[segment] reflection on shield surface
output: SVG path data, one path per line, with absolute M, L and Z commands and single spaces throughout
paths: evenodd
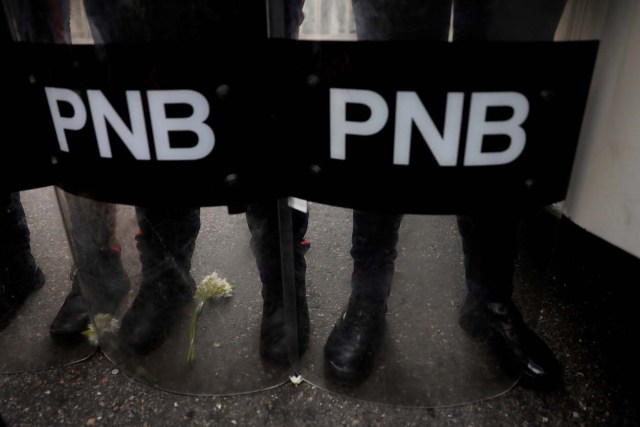
M 488 356 L 486 345 L 480 341 L 470 338 L 459 326 L 460 307 L 466 295 L 462 248 L 454 216 L 405 216 L 400 227 L 394 274 L 387 306 L 386 325 L 377 324 L 382 338 L 368 378 L 354 387 L 347 387 L 335 381 L 327 371 L 327 361 L 323 350 L 334 325 L 342 315 L 349 300 L 352 278 L 363 272 L 354 270 L 354 262 L 349 254 L 353 229 L 352 210 L 312 204 L 308 237 L 312 247 L 307 257 L 308 269 L 309 304 L 311 313 L 312 343 L 308 354 L 302 357 L 300 371 L 307 380 L 322 387 L 362 399 L 394 404 L 416 406 L 442 406 L 472 401 L 499 394 L 512 386 L 517 378 L 502 371 L 495 360 Z M 371 276 L 368 284 L 354 283 L 354 294 L 357 286 L 376 286 L 377 278 Z
M 31 253 L 44 276 L 45 281 L 41 288 L 28 295 L 23 305 L 16 309 L 7 320 L 7 324 L 0 332 L 0 373 L 33 371 L 65 365 L 88 358 L 96 351 L 96 347 L 80 337 L 75 340 L 58 340 L 49 333 L 50 327 L 54 321 L 71 287 L 73 266 L 72 254 L 69 248 L 53 188 L 48 187 L 43 189 L 24 191 L 20 196 L 30 234 Z M 20 286 L 27 286 L 28 282 L 21 282 Z
M 3 156 L 46 171 L 45 182 L 58 188 L 23 192 L 34 254 L 48 282 L 29 296 L 0 334 L 1 360 L 6 372 L 44 368 L 83 359 L 99 345 L 108 357 L 132 376 L 161 389 L 190 394 L 237 394 L 282 385 L 293 372 L 320 386 L 361 399 L 397 405 L 443 407 L 495 396 L 509 389 L 519 379 L 542 382 L 558 380 L 562 371 L 550 349 L 530 328 L 538 314 L 537 284 L 543 280 L 553 232 L 528 247 L 518 236 L 518 220 L 565 196 L 601 26 L 591 2 L 574 0 L 416 0 L 397 2 L 378 0 L 297 0 L 262 3 L 195 1 L 191 8 L 178 1 L 106 2 L 73 0 L 61 2 L 5 2 L 11 54 L 20 59 L 11 80 L 16 129 L 24 128 L 24 144 L 3 146 Z M 310 200 L 309 213 L 287 208 L 287 199 L 293 196 Z M 533 264 L 524 264 L 516 255 L 521 250 L 541 250 Z M 28 189 L 39 184 L 21 176 L 9 188 Z M 554 43 L 589 38 L 584 43 Z
M 105 216 L 90 213 L 100 212 L 101 203 L 61 192 L 71 237 L 77 249 L 82 291 L 89 298 L 100 345 L 109 358 L 143 381 L 167 390 L 196 394 L 230 394 L 254 391 L 279 385 L 287 379 L 290 371 L 288 360 L 271 360 L 263 355 L 260 348 L 263 301 L 261 294 L 268 293 L 270 284 L 277 284 L 281 300 L 281 288 L 277 225 L 268 217 L 270 208 L 257 213 L 229 215 L 226 208 L 145 208 L 114 204 L 114 235 L 106 239 L 116 241 L 120 257 L 101 256 L 105 252 L 94 248 L 96 241 L 87 242 L 82 236 L 82 230 L 104 228 Z M 280 313 L 280 331 L 284 337 L 284 315 Z M 269 282 L 263 289 L 260 274 Z M 97 256 L 85 256 L 93 251 Z

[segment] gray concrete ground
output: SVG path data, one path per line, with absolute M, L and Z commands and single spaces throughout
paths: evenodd
M 539 215 L 528 219 L 523 227 L 518 265 L 520 281 L 536 284 L 518 298 L 524 314 L 551 346 L 564 368 L 564 389 L 550 392 L 531 391 L 517 386 L 496 397 L 448 407 L 410 408 L 367 402 L 331 392 L 306 382 L 296 386 L 288 382 L 263 391 L 232 396 L 192 396 L 172 393 L 148 386 L 126 374 L 122 368 L 115 365 L 98 350 L 85 361 L 35 372 L 0 375 L 0 413 L 8 426 L 54 425 L 372 425 L 497 426 L 640 425 L 637 386 L 638 373 L 633 370 L 640 354 L 631 343 L 637 342 L 635 306 L 631 290 L 638 261 L 577 229 L 566 221 L 560 221 L 550 216 Z M 43 268 L 54 285 L 59 299 L 64 297 L 69 260 L 60 252 L 61 259 L 46 259 Z M 50 196 L 38 194 L 25 197 L 31 218 L 45 218 L 53 214 Z M 37 242 L 36 232 L 50 237 L 54 230 L 41 230 L 34 224 L 32 231 Z M 547 245 L 556 232 L 559 237 L 551 247 Z M 19 352 L 19 349 L 2 347 L 2 352 Z M 204 229 L 213 225 L 205 220 Z

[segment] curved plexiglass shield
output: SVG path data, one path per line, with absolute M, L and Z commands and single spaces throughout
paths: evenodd
M 545 203 L 524 203 L 514 195 L 493 199 L 489 185 L 480 184 L 477 194 L 455 193 L 460 187 L 473 187 L 473 174 L 483 169 L 501 172 L 499 167 L 513 161 L 472 160 L 474 113 L 488 126 L 498 126 L 479 137 L 480 157 L 509 151 L 509 141 L 491 139 L 511 132 L 497 129 L 510 116 L 499 108 L 510 109 L 512 118 L 518 115 L 516 104 L 495 106 L 495 110 L 474 111 L 474 85 L 485 94 L 498 90 L 500 76 L 513 76 L 536 88 L 534 67 L 514 67 L 507 58 L 493 76 L 483 81 L 484 65 L 447 74 L 432 71 L 446 66 L 441 52 L 473 53 L 463 48 L 472 46 L 476 60 L 500 61 L 489 52 L 509 46 L 514 49 L 548 48 L 552 41 L 598 39 L 606 9 L 605 3 L 556 0 L 542 1 L 484 1 L 446 0 L 389 2 L 381 0 L 328 1 L 306 1 L 299 36 L 300 41 L 327 41 L 315 47 L 345 75 L 362 71 L 362 79 L 342 80 L 316 73 L 314 85 L 322 88 L 324 77 L 331 94 L 330 132 L 326 133 L 327 154 L 310 144 L 311 177 L 297 195 L 311 200 L 309 208 L 308 301 L 311 328 L 309 349 L 302 356 L 297 370 L 312 384 L 364 400 L 411 406 L 448 406 L 491 397 L 507 391 L 517 382 L 530 387 L 558 387 L 563 370 L 553 353 L 553 343 L 548 344 L 534 331 L 540 311 L 539 293 L 544 287 L 553 245 L 552 228 L 532 240 L 522 238 L 528 222 Z M 423 152 L 408 145 L 427 143 L 435 162 L 421 164 L 423 171 L 414 169 L 411 181 L 395 181 L 395 171 L 379 166 L 384 156 L 395 165 L 407 165 Z M 408 55 L 422 56 L 424 83 L 412 77 L 420 72 L 402 68 L 406 62 L 383 64 L 389 50 L 405 48 L 399 41 L 411 43 Z M 541 107 L 531 102 L 522 118 L 523 144 L 556 138 L 536 131 L 525 115 Z M 462 89 L 460 111 L 468 122 L 456 133 L 452 92 Z M 361 51 L 378 53 L 383 74 L 361 65 Z M 334 41 L 379 43 L 368 49 L 335 48 Z M 428 100 L 439 96 L 440 88 L 450 88 L 444 113 Z M 410 207 L 406 199 L 429 199 L 431 194 L 441 205 Z M 571 135 L 558 138 L 556 142 L 575 146 L 580 119 Z M 445 145 L 459 142 L 458 151 L 448 164 Z M 353 210 L 312 202 L 333 200 L 340 206 L 364 206 L 367 210 Z M 403 214 L 412 211 L 455 213 L 448 216 Z M 320 180 L 333 184 L 334 193 L 322 192 Z M 550 179 L 566 189 L 566 176 Z M 533 188 L 544 180 L 531 177 L 526 185 Z M 457 188 L 456 173 L 468 180 Z M 395 99 L 388 96 L 389 88 L 398 91 Z M 499 180 L 518 180 L 507 173 Z M 564 165 L 564 175 L 571 170 L 571 162 Z M 340 174 L 352 164 L 352 174 Z M 442 79 L 439 83 L 429 82 L 434 76 Z M 448 166 L 448 175 L 437 172 Z M 404 190 L 408 197 L 395 196 Z
M 306 257 L 308 268 L 308 301 L 311 329 L 309 350 L 301 358 L 298 370 L 306 380 L 322 387 L 361 399 L 397 405 L 422 406 L 440 406 L 463 403 L 496 396 L 508 390 L 519 379 L 522 367 L 507 348 L 497 347 L 480 328 L 487 319 L 477 312 L 476 294 L 495 302 L 495 308 L 514 310 L 520 306 L 525 320 L 533 327 L 536 323 L 540 292 L 545 289 L 546 274 L 552 251 L 554 230 L 547 221 L 547 229 L 532 240 L 529 224 L 537 224 L 536 215 L 545 216 L 550 214 L 537 211 L 525 216 L 520 224 L 508 217 L 399 215 L 350 210 L 311 203 L 308 236 L 311 248 Z M 516 306 L 499 302 L 515 301 Z
M 565 194 L 597 43 L 562 44 L 552 40 L 592 38 L 600 26 L 594 1 L 429 0 L 392 2 L 383 0 L 292 0 L 263 3 L 194 1 L 74 2 L 4 2 L 13 39 L 16 53 L 25 63 L 20 79 L 34 91 L 34 111 L 45 110 L 42 126 L 30 127 L 49 155 L 50 180 L 66 190 L 58 193 L 75 266 L 65 315 L 52 334 L 95 340 L 115 363 L 149 384 L 184 393 L 225 394 L 247 392 L 280 384 L 295 370 L 313 383 L 359 398 L 402 405 L 429 406 L 451 405 L 494 396 L 520 380 L 534 386 L 558 386 L 561 369 L 548 345 L 533 332 L 538 304 L 534 291 L 540 278 L 517 259 L 519 219 Z
M 10 60 L 11 65 L 1 86 L 11 107 L 10 113 L 3 117 L 2 124 L 6 133 L 4 147 L 15 147 L 15 151 L 2 152 L 3 171 L 0 188 L 0 344 L 3 350 L 0 354 L 0 373 L 38 370 L 67 364 L 87 358 L 95 352 L 95 347 L 82 340 L 78 342 L 55 342 L 49 334 L 49 328 L 63 302 L 70 283 L 69 276 L 72 265 L 71 256 L 52 188 L 22 192 L 18 190 L 43 185 L 42 175 L 46 175 L 47 160 L 43 164 L 33 149 L 34 142 L 22 120 L 16 127 L 15 118 L 38 108 L 19 98 L 28 98 L 29 82 L 25 79 L 16 80 L 22 66 Z M 27 33 L 18 34 L 16 22 L 19 17 L 10 12 L 5 15 L 5 3 L 0 8 L 0 44 L 4 52 L 9 54 L 12 40 L 30 39 Z M 31 40 L 52 41 L 52 36 L 44 27 L 42 32 Z M 36 177 L 34 169 L 39 170 L 40 177 Z M 23 16 L 29 14 L 30 10 L 23 10 Z M 27 165 L 36 166 L 28 172 Z M 36 26 L 25 25 L 35 30 Z M 24 155 L 31 152 L 34 156 Z M 17 184 L 13 181 L 25 181 Z M 31 157 L 25 162 L 25 157 Z
M 286 345 L 278 344 L 284 334 L 279 254 L 277 206 L 275 202 L 249 205 L 246 213 L 230 215 L 226 208 L 141 207 L 100 202 L 59 191 L 66 226 L 73 246 L 78 268 L 75 285 L 94 317 L 86 338 L 98 341 L 105 355 L 133 375 L 154 386 L 177 392 L 200 394 L 230 394 L 254 391 L 279 385 L 287 379 L 289 371 Z M 271 315 L 274 347 L 266 348 L 273 351 L 265 357 L 265 342 L 261 338 L 261 318 L 264 298 L 265 311 Z M 81 331 L 90 326 L 87 319 Z
M 90 357 L 97 348 L 84 339 L 68 340 L 60 339 L 50 331 L 71 285 L 70 275 L 73 267 L 71 252 L 68 245 L 53 188 L 46 188 L 8 194 L 3 198 L 0 214 L 2 239 L 2 268 L 0 275 L 2 290 L 0 305 L 1 315 L 0 332 L 0 373 L 34 371 L 69 364 Z
M 110 187 L 144 178 L 144 172 L 129 173 L 112 168 L 96 178 L 97 169 L 76 164 L 73 178 L 62 171 L 58 179 L 77 194 L 57 190 L 67 236 L 72 248 L 74 266 L 64 304 L 50 325 L 52 338 L 80 342 L 93 350 L 97 344 L 108 357 L 132 375 L 156 387 L 184 393 L 224 394 L 245 393 L 275 386 L 288 379 L 290 368 L 288 329 L 296 325 L 285 324 L 276 199 L 217 208 L 200 208 L 168 196 L 161 204 L 137 206 L 98 201 L 107 193 L 110 199 L 139 199 L 144 194 L 131 192 L 129 198 Z M 220 145 L 210 126 L 197 122 L 194 131 L 189 117 L 210 111 L 196 91 L 179 90 L 191 81 L 166 82 L 172 71 L 159 76 L 157 61 L 171 63 L 170 70 L 184 68 L 169 53 L 165 59 L 164 47 L 172 45 L 174 54 L 186 45 L 188 56 L 199 48 L 198 55 L 216 54 L 207 50 L 208 42 L 219 42 L 229 34 L 237 34 L 239 39 L 260 42 L 265 40 L 267 21 L 264 5 L 222 4 L 198 1 L 186 8 L 183 2 L 109 3 L 88 0 L 56 3 L 6 3 L 12 35 L 17 42 L 71 43 L 70 52 L 81 51 L 102 70 L 79 75 L 63 70 L 64 83 L 51 84 L 45 89 L 54 113 L 53 119 L 61 160 L 66 151 L 77 154 L 92 145 L 101 158 L 121 157 L 123 147 L 136 161 L 152 155 L 155 160 L 175 161 L 199 158 L 198 147 Z M 140 150 L 141 134 L 147 135 L 144 119 L 131 113 L 123 122 L 100 90 L 138 89 L 135 82 L 118 80 L 110 64 L 129 67 L 117 52 L 146 52 L 145 43 L 156 45 L 150 71 L 132 66 L 125 70 L 146 75 L 145 88 L 161 97 L 145 99 L 145 110 L 164 118 L 164 137 L 153 118 L 148 134 L 157 145 Z M 89 116 L 91 125 L 100 126 L 100 117 L 83 109 L 97 107 L 96 101 L 103 106 L 104 139 L 119 137 L 124 145 L 111 151 L 101 136 L 72 133 Z M 43 45 L 44 55 L 51 55 L 49 65 L 65 58 L 65 50 Z M 205 179 L 216 175 L 211 169 L 189 193 L 211 194 Z M 170 166 L 163 178 L 183 178 L 184 172 L 174 173 Z M 239 177 L 230 174 L 225 183 L 232 188 Z M 88 86 L 91 100 L 76 97 Z M 126 106 L 134 110 L 136 105 L 127 91 Z M 162 97 L 155 89 L 168 89 L 170 99 Z M 180 194 L 169 179 L 166 191 Z M 58 153 L 51 156 L 51 163 L 59 167 Z M 197 98 L 194 103 L 179 97 L 185 94 Z M 33 85 L 42 84 L 38 76 L 29 77 Z M 108 78 L 93 82 L 103 70 Z M 84 185 L 92 174 L 94 185 Z M 71 68 L 85 69 L 78 61 Z M 299 243 L 295 251 L 306 249 Z M 176 142 L 175 135 L 186 137 Z

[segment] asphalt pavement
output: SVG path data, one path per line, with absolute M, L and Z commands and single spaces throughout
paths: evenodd
M 551 346 L 564 368 L 564 388 L 558 391 L 534 391 L 509 383 L 499 391 L 473 383 L 474 390 L 491 390 L 460 402 L 450 396 L 446 400 L 430 401 L 423 397 L 406 405 L 400 400 L 391 405 L 384 395 L 394 388 L 372 386 L 364 393 L 345 396 L 325 383 L 313 365 L 327 331 L 341 309 L 340 299 L 326 303 L 331 309 L 324 312 L 321 305 L 332 293 L 322 293 L 327 286 L 342 286 L 350 271 L 349 242 L 344 232 L 350 225 L 348 212 L 312 206 L 311 247 L 309 254 L 309 294 L 313 325 L 317 325 L 316 345 L 298 367 L 305 381 L 295 386 L 284 374 L 255 383 L 256 392 L 228 395 L 211 395 L 216 382 L 206 382 L 199 395 L 188 395 L 188 387 L 181 390 L 173 383 L 159 383 L 157 388 L 129 375 L 128 367 L 114 364 L 101 350 L 85 346 L 72 355 L 51 350 L 46 327 L 67 293 L 72 262 L 51 188 L 22 194 L 32 233 L 33 251 L 47 277 L 47 298 L 35 296 L 28 304 L 34 320 L 25 321 L 26 311 L 19 318 L 27 324 L 10 342 L 0 335 L 3 353 L 20 357 L 0 357 L 5 373 L 22 363 L 31 371 L 0 374 L 0 413 L 8 426 L 61 425 L 301 425 L 567 426 L 640 425 L 636 364 L 640 355 L 634 344 L 638 341 L 635 296 L 639 260 L 584 232 L 568 220 L 558 218 L 545 211 L 534 213 L 523 220 L 517 266 L 517 301 L 529 323 Z M 427 217 L 430 226 L 417 226 L 425 219 L 411 217 L 402 231 L 400 247 L 410 247 L 411 236 L 421 241 L 421 235 L 411 230 L 432 230 L 432 238 L 423 258 L 404 262 L 402 249 L 399 258 L 400 268 L 391 298 L 403 302 L 408 298 L 399 288 L 411 286 L 414 270 L 436 283 L 460 280 L 459 245 L 451 217 Z M 220 228 L 220 210 L 205 211 L 196 255 L 203 259 L 229 253 L 230 272 L 239 271 L 250 259 L 242 215 L 229 221 L 240 228 Z M 454 376 L 457 372 L 436 370 L 413 374 L 413 382 L 435 390 L 430 384 Z M 399 325 L 419 312 L 397 304 L 388 315 Z M 238 349 L 249 353 L 257 335 L 251 331 L 233 336 Z M 244 301 L 259 307 L 259 293 L 240 293 L 231 307 Z M 425 362 L 437 357 L 438 350 L 413 348 L 406 350 L 416 357 L 432 352 Z M 246 373 L 252 363 L 236 358 L 234 372 Z M 240 325 L 255 323 L 260 311 L 249 310 Z M 205 274 L 209 267 L 195 262 L 194 275 Z M 396 329 L 405 340 L 413 339 L 411 330 Z M 123 234 L 135 229 L 135 223 L 124 223 Z M 225 308 L 210 310 L 217 320 Z M 371 384 L 393 384 L 388 381 L 371 380 Z M 208 376 L 206 366 L 197 375 Z M 255 280 L 248 272 L 243 281 Z M 467 389 L 461 384 L 458 397 Z M 374 373 L 384 379 L 384 371 Z M 412 381 L 410 376 L 397 381 Z

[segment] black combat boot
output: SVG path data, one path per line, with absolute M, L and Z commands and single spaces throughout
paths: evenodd
M 130 281 L 121 262 L 121 253 L 120 246 L 115 243 L 108 247 L 76 254 L 81 266 L 72 272 L 72 287 L 63 304 L 50 327 L 50 335 L 57 340 L 73 339 L 87 329 L 90 321 L 90 313 L 116 315 L 120 304 L 130 289 Z
M 498 360 L 503 370 L 510 375 L 521 375 L 519 384 L 525 387 L 540 389 L 550 389 L 562 387 L 562 368 L 548 345 L 526 325 L 520 312 L 511 299 L 516 249 L 518 220 L 514 215 L 502 216 L 496 214 L 488 216 L 458 216 L 458 224 L 462 239 L 465 261 L 465 271 L 468 293 L 462 308 L 459 323 L 464 330 L 474 337 L 487 343 L 493 356 Z
M 380 347 L 385 334 L 386 324 L 385 318 L 387 309 L 386 301 L 375 301 L 359 298 L 351 298 L 348 307 L 336 323 L 324 346 L 325 362 L 325 371 L 328 377 L 334 382 L 341 385 L 352 386 L 362 383 L 372 372 L 374 361 Z
M 2 260 L 0 267 L 0 330 L 4 329 L 11 321 L 18 310 L 32 293 L 41 288 L 45 282 L 45 276 L 37 265 L 33 257 L 30 252 L 24 252 L 19 254 L 15 254 L 7 259 Z
M 199 209 L 185 208 L 137 208 L 136 211 L 141 231 L 136 238 L 142 266 L 142 280 L 138 294 L 129 310 L 123 318 L 120 333 L 123 343 L 138 355 L 145 355 L 158 348 L 165 340 L 187 304 L 192 300 L 195 290 L 195 282 L 190 273 L 192 256 L 200 226 Z
M 274 291 L 275 285 L 273 288 L 263 285 L 263 311 L 261 320 L 260 339 L 260 354 L 262 358 L 280 365 L 290 365 L 289 348 L 286 331 L 284 305 L 282 292 Z M 297 299 L 296 297 L 297 339 L 298 357 L 302 356 L 308 348 L 309 342 L 310 324 L 308 307 L 306 297 L 306 290 L 304 284 L 296 283 Z M 278 284 L 281 290 L 282 285 Z
M 289 354 L 290 345 L 287 339 L 282 280 L 277 201 L 250 204 L 247 209 L 247 220 L 251 235 L 251 246 L 259 272 L 262 284 L 263 308 L 260 333 L 260 354 L 263 359 L 277 364 L 286 366 L 293 363 Z M 293 241 L 296 299 L 296 325 L 288 325 L 297 331 L 297 339 L 298 357 L 304 354 L 309 344 L 310 324 L 305 282 L 306 268 L 305 254 L 309 248 L 309 244 L 304 238 L 308 222 L 308 214 L 293 210 L 292 216 Z
M 90 320 L 90 310 L 89 303 L 85 297 L 81 294 L 79 278 L 76 270 L 71 274 L 72 285 L 71 289 L 64 302 L 49 328 L 50 335 L 54 339 L 59 339 L 63 340 L 75 337 L 79 337 L 82 332 L 87 330 Z
M 24 210 L 20 200 L 20 193 L 0 193 L 0 331 L 6 327 L 28 297 L 34 292 L 42 287 L 45 281 L 44 274 L 37 265 L 31 252 L 30 239 L 30 234 Z
M 326 342 L 324 350 L 325 358 L 325 372 L 329 379 L 341 385 L 353 386 L 363 382 L 372 372 L 375 359 L 385 335 L 386 325 L 387 299 L 390 292 L 394 269 L 394 263 L 397 256 L 396 246 L 398 239 L 398 232 L 402 219 L 401 215 L 354 211 L 352 245 L 351 254 L 354 261 L 354 270 L 351 283 L 352 289 L 348 307 L 336 323 Z
M 481 301 L 468 294 L 461 311 L 460 322 L 461 327 L 472 336 L 486 341 L 494 357 L 499 361 L 502 368 L 506 373 L 516 375 L 521 374 L 520 385 L 525 387 L 537 389 L 555 389 L 562 386 L 562 368 L 547 344 L 527 326 L 522 317 L 520 312 L 512 301 L 495 302 Z

